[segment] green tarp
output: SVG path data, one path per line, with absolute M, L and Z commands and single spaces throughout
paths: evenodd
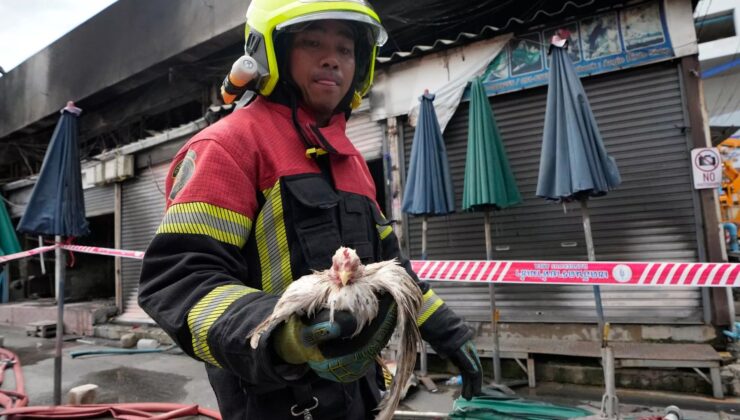
M 574 407 L 563 406 L 537 401 L 524 399 L 516 396 L 508 396 L 502 393 L 499 397 L 490 395 L 475 397 L 469 401 L 459 398 L 455 402 L 449 418 L 457 420 L 467 419 L 484 420 L 562 420 L 590 416 L 594 414 L 586 410 Z

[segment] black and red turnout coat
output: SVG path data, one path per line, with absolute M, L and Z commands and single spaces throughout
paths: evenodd
M 321 380 L 304 366 L 285 365 L 266 345 L 253 350 L 246 339 L 250 331 L 270 314 L 279 296 L 292 281 L 312 271 L 329 268 L 332 254 L 342 245 L 354 248 L 365 263 L 399 258 L 411 274 L 409 262 L 400 255 L 397 238 L 376 204 L 374 184 L 363 158 L 345 135 L 345 115 L 337 113 L 326 127 L 318 128 L 301 108 L 296 115 L 308 141 L 329 151 L 324 173 L 314 157 L 307 155 L 307 148 L 294 126 L 290 108 L 261 97 L 207 128 L 189 140 L 173 159 L 166 181 L 166 213 L 144 257 L 139 292 L 139 305 L 192 357 L 204 361 L 224 419 L 291 419 L 290 409 L 305 391 L 318 399 L 319 407 L 311 413 L 317 418 L 365 418 L 379 401 L 379 385 L 374 372 L 354 383 L 342 384 Z M 457 349 L 472 333 L 428 286 L 420 281 L 425 303 L 418 321 L 424 338 L 442 355 Z

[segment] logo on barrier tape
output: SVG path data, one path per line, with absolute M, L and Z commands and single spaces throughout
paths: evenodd
M 612 270 L 612 275 L 615 280 L 620 283 L 628 283 L 632 278 L 632 271 L 630 267 L 624 264 L 617 264 Z

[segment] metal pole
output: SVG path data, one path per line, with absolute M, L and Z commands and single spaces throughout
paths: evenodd
M 62 354 L 64 323 L 63 317 L 64 311 L 64 280 L 65 258 L 64 250 L 60 248 L 55 248 L 55 267 L 57 310 L 56 343 L 55 349 L 54 372 L 54 405 L 61 405 Z M 61 243 L 61 236 L 56 235 L 54 240 L 57 244 Z
M 45 275 L 46 273 L 45 261 L 44 257 L 44 253 L 40 253 L 39 256 L 40 259 L 40 263 L 41 273 Z M 43 238 L 40 234 L 38 237 L 38 245 L 39 247 L 43 247 Z
M 494 383 L 498 384 L 502 384 L 502 379 L 500 357 L 500 351 L 498 325 L 499 314 L 496 306 L 495 291 L 495 287 L 493 283 L 489 283 L 489 291 L 491 306 L 492 328 L 494 344 L 493 365 Z M 484 212 L 484 225 L 485 233 L 486 255 L 486 260 L 492 260 L 492 254 L 491 225 L 491 221 L 490 210 L 486 209 Z
M 427 215 L 423 215 L 422 218 L 422 242 L 421 259 L 423 260 L 427 260 L 427 237 L 428 225 L 427 221 L 428 217 Z
M 437 412 L 427 412 L 405 411 L 400 410 L 394 412 L 393 418 L 398 419 L 418 419 L 422 418 L 439 419 L 449 419 L 449 413 Z
M 613 350 L 610 346 L 602 347 L 602 357 L 603 367 L 605 374 L 605 384 L 606 392 L 602 398 L 601 414 L 610 420 L 618 418 L 618 399 L 616 395 L 615 378 L 615 366 Z
M 737 336 L 738 331 L 736 329 L 736 319 L 735 304 L 734 299 L 733 292 L 731 287 L 725 288 L 727 296 L 728 306 L 728 312 L 730 320 L 730 332 L 734 335 L 732 336 Z
M 614 419 L 618 418 L 618 400 L 616 394 L 615 382 L 614 359 L 613 350 L 608 344 L 608 340 L 602 303 L 600 290 L 600 286 L 593 286 L 593 290 L 595 301 L 598 320 L 598 336 L 602 345 L 602 365 L 604 373 L 605 387 L 605 393 L 602 398 L 602 413 L 609 419 Z M 595 261 L 595 248 L 594 246 L 589 213 L 587 203 L 587 199 L 580 200 L 582 217 L 588 257 L 588 261 Z
M 595 261 L 595 248 L 594 246 L 589 213 L 587 203 L 587 199 L 580 200 L 582 218 L 587 249 L 588 259 L 590 261 Z M 598 336 L 603 341 L 604 317 L 603 308 L 601 299 L 600 286 L 593 286 L 593 291 L 595 299 L 599 327 L 598 328 Z
M 420 370 L 418 378 L 427 389 L 429 391 L 433 393 L 438 390 L 433 381 L 428 377 L 427 354 L 426 345 L 422 339 L 419 343 L 420 347 Z M 422 253 L 421 257 L 423 261 L 427 259 L 427 222 L 428 216 L 423 214 L 422 219 Z

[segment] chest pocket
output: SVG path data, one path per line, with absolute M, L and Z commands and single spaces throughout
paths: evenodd
M 355 249 L 363 262 L 367 263 L 376 261 L 375 246 L 373 242 L 374 224 L 369 199 L 360 195 L 336 191 L 319 175 L 310 174 L 291 176 L 283 178 L 286 195 L 283 200 L 286 207 L 286 224 L 293 227 L 294 238 L 290 247 L 292 267 L 299 268 L 299 274 L 305 274 L 311 270 L 321 270 L 331 267 L 331 258 L 340 246 L 347 246 Z

